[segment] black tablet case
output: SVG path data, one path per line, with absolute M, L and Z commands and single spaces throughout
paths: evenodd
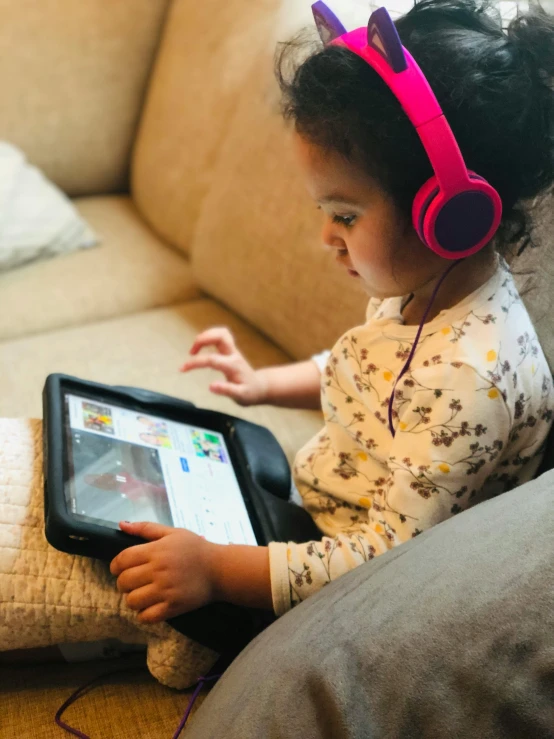
M 69 376 L 55 374 L 48 377 L 43 392 L 44 426 L 45 534 L 50 545 L 64 552 L 97 558 L 109 561 L 122 550 L 142 541 L 123 533 L 105 527 L 77 524 L 66 511 L 63 483 L 64 408 L 62 402 L 62 391 L 81 393 L 100 393 L 110 402 L 124 406 L 139 404 L 144 411 L 153 415 L 177 417 L 182 412 L 184 422 L 190 423 L 191 410 L 195 416 L 194 423 L 210 428 L 220 428 L 224 423 L 230 430 L 233 447 L 241 468 L 240 484 L 245 485 L 257 520 L 257 531 L 264 544 L 274 541 L 307 541 L 320 538 L 321 534 L 305 510 L 289 501 L 291 486 L 291 473 L 286 456 L 272 433 L 264 427 L 215 411 L 197 409 L 192 403 L 141 389 L 126 387 L 111 387 L 83 381 Z M 226 603 L 216 603 L 169 620 L 170 624 L 180 632 L 220 653 L 237 652 L 273 619 L 272 613 L 239 607 Z M 89 529 L 86 541 L 68 537 L 83 532 L 86 525 Z M 89 534 L 91 527 L 95 534 Z

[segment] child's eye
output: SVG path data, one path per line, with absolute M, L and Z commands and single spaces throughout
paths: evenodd
M 352 215 L 350 216 L 346 216 L 334 215 L 332 219 L 334 223 L 347 227 L 351 227 L 355 222 L 356 216 Z

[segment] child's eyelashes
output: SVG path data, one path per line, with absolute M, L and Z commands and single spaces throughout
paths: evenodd
M 356 215 L 352 215 L 344 216 L 335 214 L 330 218 L 332 218 L 332 222 L 346 227 L 351 227 L 354 223 L 356 219 Z M 321 204 L 317 206 L 317 210 L 322 210 Z
M 351 227 L 354 223 L 356 218 L 357 217 L 353 215 L 347 216 L 334 215 L 332 219 L 334 223 L 347 227 Z

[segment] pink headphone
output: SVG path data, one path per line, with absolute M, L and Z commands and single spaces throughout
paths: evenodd
M 402 46 L 394 24 L 385 8 L 378 8 L 371 16 L 367 26 L 348 32 L 325 4 L 319 1 L 311 6 L 322 43 L 345 46 L 366 61 L 379 75 L 395 95 L 419 135 L 435 174 L 423 185 L 415 196 L 412 208 L 413 225 L 423 243 L 436 253 L 447 259 L 460 259 L 476 253 L 492 239 L 500 223 L 502 211 L 501 200 L 496 190 L 481 177 L 467 168 L 455 138 L 425 77 L 410 53 Z

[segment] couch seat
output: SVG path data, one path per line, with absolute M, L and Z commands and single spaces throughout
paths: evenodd
M 197 333 L 213 325 L 228 325 L 234 333 L 238 344 L 252 363 L 258 367 L 288 362 L 289 358 L 254 329 L 211 299 L 198 300 L 87 325 L 15 340 L 1 344 L 2 364 L 2 391 L 0 395 L 0 417 L 41 417 L 41 392 L 46 376 L 53 372 L 60 372 L 103 383 L 136 386 L 187 399 L 202 407 L 207 407 L 237 415 L 268 427 L 274 432 L 290 460 L 301 445 L 321 427 L 321 415 L 313 411 L 299 411 L 263 406 L 242 409 L 229 399 L 213 395 L 208 390 L 209 383 L 216 373 L 206 370 L 183 375 L 178 372 Z

